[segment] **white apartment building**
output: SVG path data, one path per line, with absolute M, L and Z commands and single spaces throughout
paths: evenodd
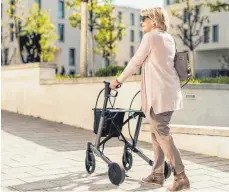
M 59 38 L 56 43 L 58 50 L 56 53 L 54 62 L 60 66 L 64 66 L 66 74 L 78 74 L 80 69 L 80 30 L 77 28 L 72 28 L 69 22 L 68 18 L 71 14 L 73 10 L 65 9 L 64 6 L 64 0 L 23 0 L 22 3 L 24 8 L 25 14 L 31 8 L 33 3 L 35 2 L 39 3 L 41 9 L 50 10 L 50 17 L 53 24 L 55 25 L 57 34 L 58 34 Z M 126 26 L 126 36 L 123 37 L 121 41 L 117 43 L 118 47 L 117 54 L 112 63 L 123 66 L 128 63 L 131 57 L 139 46 L 142 35 L 141 31 L 139 10 L 127 7 L 123 7 L 117 6 L 115 14 L 122 14 L 123 22 Z M 2 27 L 2 35 L 8 32 L 10 27 L 13 27 L 12 21 L 5 12 L 8 6 L 5 2 L 1 2 L 2 10 L 2 22 L 7 23 L 9 27 Z M 5 48 L 5 52 L 9 58 L 16 46 L 16 40 L 13 34 L 11 33 L 9 38 L 7 39 Z M 101 56 L 97 55 L 95 56 L 96 68 L 97 70 L 102 67 L 104 62 Z M 91 70 L 92 68 L 90 60 L 90 56 L 88 54 L 88 69 Z M 16 63 L 16 59 L 11 60 L 11 64 Z M 1 64 L 4 65 L 5 61 Z
M 126 35 L 123 37 L 121 41 L 117 43 L 118 51 L 117 49 L 116 63 L 121 66 L 125 66 L 133 56 L 137 49 L 140 44 L 143 35 L 140 22 L 141 22 L 140 10 L 129 7 L 116 6 L 116 15 L 121 14 L 123 22 L 124 23 L 126 27 L 126 32 L 125 30 Z
M 208 7 L 202 7 L 200 11 L 201 16 L 208 16 L 209 20 L 209 23 L 204 23 L 200 33 L 202 37 L 202 42 L 196 47 L 195 52 L 195 71 L 197 76 L 212 76 L 218 70 L 222 68 L 222 64 L 219 60 L 221 59 L 222 55 L 229 55 L 229 12 L 217 12 L 211 13 Z M 183 5 L 181 4 L 175 3 L 175 0 L 164 0 L 165 9 L 169 10 L 173 9 L 178 10 L 183 10 Z M 174 36 L 178 45 L 178 50 L 188 49 L 184 45 L 180 38 L 176 37 L 176 30 L 175 32 L 172 28 L 170 32 L 175 35 Z M 174 26 L 181 21 L 170 15 L 171 22 Z M 201 2 L 200 0 L 189 1 L 197 4 Z M 224 0 L 225 2 L 229 2 L 229 0 Z M 210 2 L 211 0 L 207 1 Z

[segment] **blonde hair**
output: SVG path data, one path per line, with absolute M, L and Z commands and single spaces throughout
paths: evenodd
M 142 9 L 140 12 L 141 17 L 142 16 L 146 16 L 150 18 L 151 20 L 155 21 L 155 25 L 160 28 L 160 29 L 164 31 L 168 31 L 169 25 L 169 17 L 167 13 L 164 8 L 159 7 L 155 7 L 155 8 L 146 9 Z

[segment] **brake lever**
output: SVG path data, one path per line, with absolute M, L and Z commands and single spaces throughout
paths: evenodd
M 115 91 L 115 95 L 112 95 L 110 92 L 110 96 L 113 97 L 117 97 L 118 93 L 118 91 L 114 89 L 111 90 L 114 91 Z

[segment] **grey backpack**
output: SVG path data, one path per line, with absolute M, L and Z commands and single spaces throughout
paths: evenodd
M 174 66 L 180 79 L 180 81 L 185 81 L 186 79 L 186 82 L 180 87 L 183 87 L 188 83 L 192 76 L 190 63 L 189 60 L 189 52 L 187 51 L 178 52 L 176 47 L 176 53 L 174 59 Z M 176 46 L 176 43 L 175 44 Z

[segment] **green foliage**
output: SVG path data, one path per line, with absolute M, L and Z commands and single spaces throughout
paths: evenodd
M 207 2 L 207 4 L 206 4 L 210 9 L 211 12 L 216 12 L 227 11 L 228 13 L 229 9 L 229 3 L 224 2 L 220 1 L 215 2 L 214 3 L 212 2 Z
M 176 34 L 189 49 L 191 51 L 195 50 L 197 46 L 199 46 L 202 40 L 202 35 L 201 33 L 203 25 L 210 22 L 208 16 L 206 16 L 202 13 L 203 11 L 202 7 L 205 5 L 202 3 L 197 4 L 192 0 L 179 0 L 179 3 L 182 3 L 181 9 L 173 9 L 169 8 L 169 10 L 174 17 L 180 21 L 179 24 L 173 25 L 175 24 L 171 24 L 171 27 L 176 30 Z
M 33 33 L 42 35 L 39 44 L 40 42 L 41 48 L 41 52 L 40 56 L 41 60 L 46 62 L 54 60 L 55 53 L 57 49 L 55 43 L 58 37 L 55 31 L 55 27 L 52 23 L 50 19 L 50 11 L 44 10 L 40 10 L 40 9 L 37 3 L 34 3 L 32 7 L 29 11 L 28 15 L 25 19 L 25 24 L 23 28 L 24 33 L 27 34 L 33 34 Z
M 100 6 L 101 11 L 100 12 L 100 18 L 98 22 L 98 23 L 100 30 L 98 30 L 95 36 L 95 39 L 97 43 L 96 53 L 101 55 L 104 59 L 107 59 L 110 63 L 111 59 L 111 56 L 115 54 L 117 50 L 117 46 L 116 45 L 117 41 L 125 35 L 124 31 L 125 27 L 122 23 L 120 14 L 117 19 L 113 14 L 114 12 L 115 7 L 109 4 L 105 4 L 102 6 Z
M 10 1 L 12 0 L 8 0 L 6 1 L 9 6 L 8 7 L 6 11 L 7 15 L 11 18 L 12 18 L 15 24 L 19 24 L 17 23 L 23 19 L 24 11 L 22 11 L 23 8 L 21 4 L 22 0 L 18 0 Z M 21 12 L 18 12 L 18 10 L 21 10 Z
M 218 77 L 214 78 L 204 78 L 200 79 L 200 83 L 209 83 L 224 84 L 229 84 L 229 77 Z
M 203 83 L 216 84 L 229 84 L 229 77 L 217 77 L 215 78 L 207 78 L 195 79 L 191 79 L 189 82 L 189 84 L 199 84 Z M 108 67 L 103 69 L 99 69 L 99 71 L 97 71 L 96 76 L 101 77 L 115 76 L 119 76 L 124 69 L 124 67 L 116 66 L 110 66 Z M 78 75 L 57 75 L 56 78 L 57 80 L 61 80 L 72 79 L 80 78 L 80 76 Z M 113 68 L 113 71 L 110 69 Z M 185 80 L 184 82 L 181 83 L 185 83 Z
M 189 82 L 189 84 L 197 84 L 204 83 L 219 84 L 229 84 L 229 77 L 225 77 L 219 76 L 220 77 L 210 78 L 205 78 L 195 79 L 191 79 Z M 186 81 L 182 82 L 182 83 L 186 83 L 184 82 Z
M 120 74 L 124 69 L 125 68 L 121 66 L 117 66 L 111 65 L 105 68 L 102 68 L 97 71 L 96 74 L 97 77 L 103 77 L 112 76 L 116 76 L 120 75 Z
M 88 13 L 89 11 L 88 20 L 88 30 L 91 32 L 96 31 L 94 38 L 97 44 L 97 48 L 93 51 L 98 54 L 107 59 L 110 61 L 111 59 L 111 55 L 115 54 L 117 49 L 116 46 L 116 42 L 126 34 L 124 32 L 125 28 L 120 17 L 121 16 L 115 17 L 114 13 L 114 9 L 115 7 L 111 4 L 112 0 L 104 0 L 102 1 L 104 2 L 99 4 L 97 0 L 91 0 L 88 4 Z M 81 0 L 68 0 L 66 3 L 66 7 L 67 7 L 73 10 L 73 14 L 69 17 L 69 21 L 72 27 L 76 27 L 80 28 L 81 18 L 80 11 L 80 6 Z

